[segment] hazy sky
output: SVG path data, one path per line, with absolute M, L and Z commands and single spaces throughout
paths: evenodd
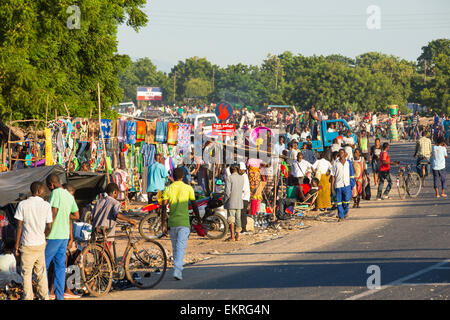
M 273 1 L 261 0 L 149 0 L 145 10 L 150 19 L 148 25 L 137 33 L 129 27 L 121 26 L 118 33 L 119 53 L 129 55 L 133 58 L 149 57 L 162 71 L 169 72 L 171 67 L 179 61 L 192 56 L 206 57 L 210 61 L 223 67 L 240 62 L 247 64 L 259 65 L 269 53 L 278 54 L 288 50 L 296 54 L 300 53 L 305 56 L 318 55 L 340 54 L 351 57 L 370 51 L 377 51 L 398 56 L 408 60 L 416 60 L 421 52 L 421 48 L 433 39 L 450 38 L 450 0 L 277 0 Z M 369 17 L 374 17 L 373 13 L 367 13 L 367 8 L 372 5 L 378 6 L 380 10 L 380 29 L 368 30 L 367 23 Z

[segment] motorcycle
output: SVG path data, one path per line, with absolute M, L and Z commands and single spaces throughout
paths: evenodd
M 220 194 L 215 194 L 210 198 L 203 199 L 197 202 L 200 215 L 200 222 L 194 214 L 191 206 L 189 206 L 189 216 L 191 228 L 191 232 L 195 232 L 199 233 L 197 229 L 201 226 L 201 228 L 205 234 L 209 239 L 222 239 L 228 232 L 229 228 L 227 220 L 222 214 L 218 212 L 218 209 L 223 206 L 223 198 Z M 140 209 L 145 212 L 148 212 L 140 222 L 139 225 L 139 231 L 142 237 L 146 239 L 155 239 L 163 237 L 164 235 L 162 228 L 162 221 L 161 217 L 162 213 L 162 205 L 157 201 L 154 202 Z M 166 211 L 170 214 L 168 207 Z

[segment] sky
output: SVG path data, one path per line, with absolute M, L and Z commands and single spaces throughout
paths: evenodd
M 450 0 L 252 0 L 150 0 L 144 10 L 150 19 L 148 25 L 137 32 L 125 25 L 120 26 L 118 32 L 118 53 L 128 55 L 133 59 L 149 57 L 160 71 L 170 72 L 172 66 L 187 58 L 195 56 L 207 58 L 211 63 L 224 67 L 238 63 L 260 65 L 268 54 L 279 54 L 286 51 L 305 56 L 339 54 L 353 58 L 365 52 L 376 51 L 413 61 L 421 54 L 421 48 L 433 39 L 450 38 Z

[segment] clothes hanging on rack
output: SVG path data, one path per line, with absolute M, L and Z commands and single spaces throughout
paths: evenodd
M 146 122 L 146 135 L 145 142 L 148 144 L 153 144 L 157 141 L 155 141 L 156 131 L 156 122 Z
M 167 131 L 168 123 L 164 121 L 158 121 L 156 124 L 156 134 L 155 141 L 161 143 L 166 143 L 167 141 Z
M 129 120 L 127 123 L 127 127 L 126 131 L 127 141 L 126 139 L 127 144 L 134 145 L 136 142 L 136 132 L 137 126 L 136 121 L 132 120 Z
M 167 144 L 174 145 L 178 144 L 177 143 L 178 129 L 178 123 L 170 123 L 169 121 L 167 131 Z
M 146 132 L 146 125 L 145 121 L 137 121 L 136 138 L 136 142 L 141 142 L 145 140 Z
M 179 150 L 183 151 L 183 154 L 187 152 L 191 144 L 191 124 L 189 123 L 180 123 L 178 127 L 178 132 L 177 137 Z

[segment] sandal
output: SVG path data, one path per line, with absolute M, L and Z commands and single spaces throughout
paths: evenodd
M 230 237 L 225 240 L 227 242 L 235 241 L 235 239 Z

